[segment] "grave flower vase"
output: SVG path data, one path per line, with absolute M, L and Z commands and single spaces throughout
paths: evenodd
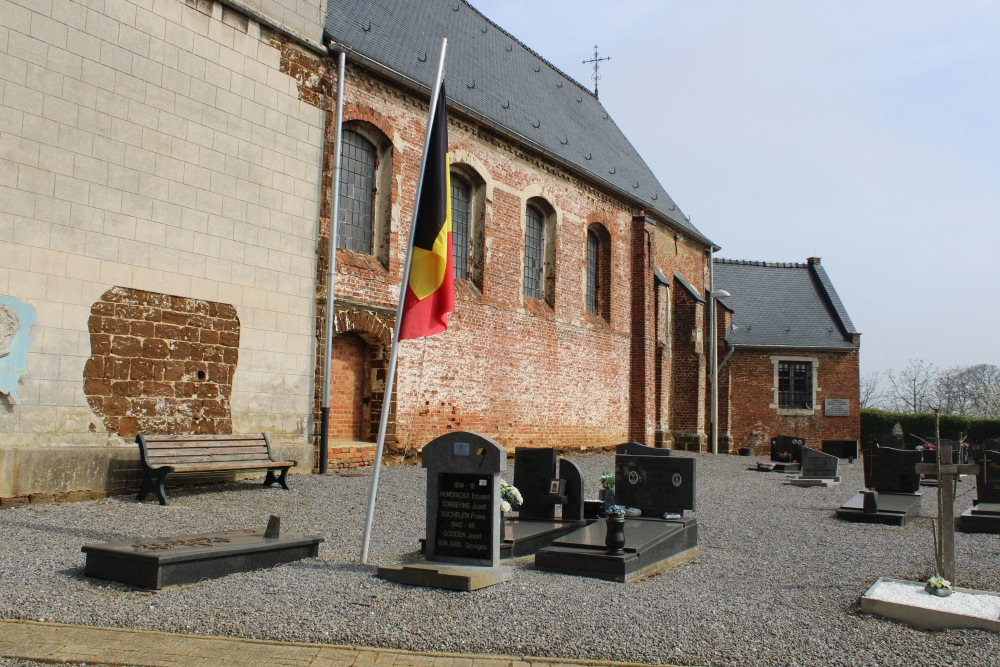
M 610 555 L 620 555 L 624 554 L 625 537 L 624 532 L 624 527 L 625 523 L 624 519 L 615 519 L 609 518 L 605 520 L 606 526 L 606 535 L 605 542 L 607 549 L 606 553 Z
M 938 588 L 926 583 L 925 587 L 925 591 L 932 595 L 939 597 L 946 597 L 950 596 L 954 591 L 950 588 Z

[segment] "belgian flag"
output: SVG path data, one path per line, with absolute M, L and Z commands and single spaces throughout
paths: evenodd
M 399 333 L 399 340 L 428 336 L 447 330 L 447 314 L 454 310 L 454 277 L 452 246 L 452 224 L 446 102 L 443 82 L 430 130 L 430 138 L 420 178 L 422 182 L 416 216 L 412 231 L 413 247 L 402 318 Z

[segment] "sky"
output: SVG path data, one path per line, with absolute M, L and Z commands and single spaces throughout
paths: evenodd
M 983 363 L 1000 364 L 1000 307 L 991 291 L 1000 287 L 1000 36 L 1000 2 L 991 0 L 660 0 L 471 0 L 476 8 L 570 76 L 591 88 L 593 45 L 612 60 L 601 63 L 600 100 L 698 230 L 722 247 L 719 257 L 786 262 L 820 257 L 861 336 L 861 375 L 905 367 L 910 359 L 921 359 L 941 369 Z

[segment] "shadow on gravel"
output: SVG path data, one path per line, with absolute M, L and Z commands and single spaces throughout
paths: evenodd
M 68 535 L 87 539 L 89 541 L 104 541 L 113 542 L 126 540 L 128 538 L 119 533 L 103 532 L 49 525 L 42 523 L 27 521 L 22 521 L 15 519 L 7 519 L 5 516 L 4 525 L 9 526 L 15 526 L 26 529 L 51 534 L 55 534 Z

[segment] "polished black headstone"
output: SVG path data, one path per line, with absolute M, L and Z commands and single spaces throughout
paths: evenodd
M 835 456 L 804 447 L 802 451 L 801 478 L 806 479 L 834 479 L 838 478 L 839 459 Z
M 877 447 L 865 452 L 864 459 L 864 466 L 865 486 L 878 492 L 899 493 L 915 493 L 919 490 L 920 482 L 920 474 L 916 472 L 915 467 L 921 460 L 921 452 L 917 450 L 903 450 L 885 447 Z
M 672 450 L 663 448 L 651 447 L 632 441 L 618 445 L 615 450 L 616 454 L 634 455 L 643 456 L 670 456 Z
M 878 446 L 883 447 L 899 449 L 903 449 L 904 445 L 904 436 L 900 435 L 889 434 L 878 437 Z
M 519 519 L 530 519 L 553 520 L 555 516 L 555 505 L 550 502 L 544 502 L 543 498 L 549 495 L 550 485 L 556 476 L 557 451 L 553 448 L 525 448 L 517 447 L 515 451 L 514 485 L 522 495 L 523 502 L 518 511 Z
M 566 499 L 562 506 L 562 519 L 572 521 L 584 521 L 584 481 L 582 471 L 575 463 L 562 457 L 559 461 L 559 478 L 565 481 L 564 491 Z
M 640 509 L 643 517 L 660 517 L 665 513 L 683 514 L 683 510 L 695 510 L 695 459 L 669 456 L 634 456 L 618 454 L 616 458 L 616 481 L 615 492 L 617 504 Z
M 977 475 L 977 502 L 982 503 L 1000 503 L 1000 451 L 985 451 Z
M 805 445 L 805 438 L 790 436 L 775 436 L 771 441 L 771 461 L 800 462 L 802 454 L 802 449 Z
M 821 444 L 821 448 L 823 452 L 837 457 L 851 461 L 855 460 L 859 455 L 859 448 L 858 441 L 854 440 L 823 440 Z

